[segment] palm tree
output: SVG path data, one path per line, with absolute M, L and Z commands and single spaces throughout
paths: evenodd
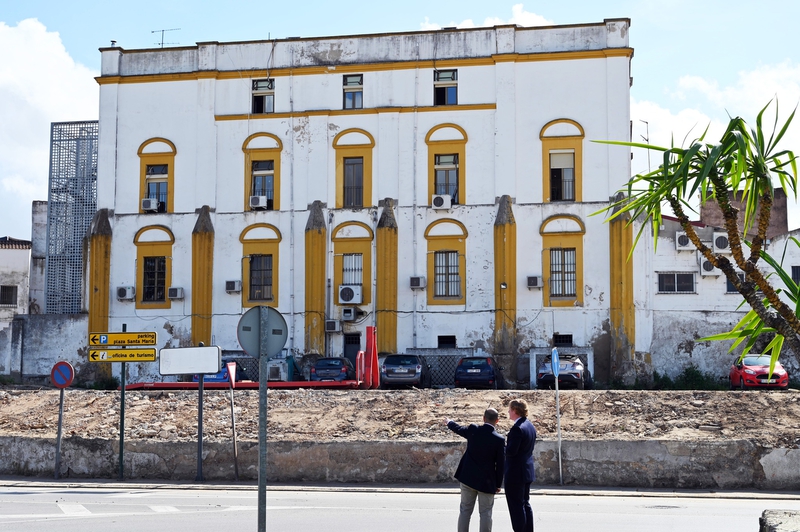
M 708 129 L 687 148 L 666 148 L 648 144 L 608 141 L 602 142 L 662 152 L 663 162 L 657 170 L 632 177 L 622 191 L 621 199 L 595 214 L 607 213 L 611 219 L 624 215 L 629 216 L 629 224 L 636 220 L 643 221 L 634 241 L 634 248 L 648 223 L 652 226 L 656 242 L 662 221 L 662 208 L 668 206 L 680 223 L 687 236 L 706 259 L 722 271 L 752 309 L 731 331 L 705 338 L 705 340 L 735 340 L 732 350 L 746 340 L 745 354 L 762 334 L 775 334 L 765 351 L 771 351 L 774 364 L 786 342 L 800 363 L 800 321 L 798 317 L 800 298 L 798 287 L 782 267 L 782 262 L 777 261 L 764 250 L 775 190 L 778 186 L 797 197 L 797 162 L 792 151 L 778 149 L 778 144 L 786 132 L 797 110 L 779 127 L 777 101 L 775 105 L 775 120 L 767 139 L 762 122 L 764 113 L 771 106 L 772 100 L 758 113 L 755 129 L 750 129 L 742 118 L 732 118 L 718 143 L 704 142 Z M 733 261 L 724 255 L 716 254 L 700 240 L 686 213 L 692 209 L 689 201 L 699 195 L 702 203 L 713 201 L 719 206 L 724 220 L 724 228 L 728 235 Z M 775 288 L 758 263 L 761 259 L 774 270 L 787 288 Z M 732 203 L 733 199 L 740 200 L 744 208 L 741 228 L 739 224 L 739 210 Z M 780 297 L 783 292 L 791 307 Z M 739 277 L 736 266 L 746 275 Z

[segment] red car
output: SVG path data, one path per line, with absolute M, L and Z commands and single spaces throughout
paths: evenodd
M 754 354 L 752 355 L 745 355 L 743 359 L 734 364 L 731 368 L 729 376 L 731 389 L 739 388 L 742 390 L 749 388 L 771 388 L 788 389 L 789 383 L 789 376 L 787 372 L 780 363 L 776 361 L 772 374 L 768 373 L 771 359 L 770 355 L 760 354 Z

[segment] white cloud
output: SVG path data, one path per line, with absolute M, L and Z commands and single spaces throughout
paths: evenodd
M 478 26 L 485 27 L 489 27 L 499 25 L 514 24 L 527 27 L 534 26 L 553 25 L 554 22 L 540 15 L 530 12 L 524 11 L 524 4 L 517 4 L 512 7 L 512 16 L 509 20 L 498 17 L 487 17 L 482 24 L 476 25 L 472 19 L 466 19 L 459 23 L 451 22 L 443 26 L 437 23 L 430 22 L 429 18 L 426 16 L 424 22 L 419 25 L 422 30 L 437 30 L 443 27 L 473 28 Z
M 47 186 L 49 167 L 50 123 L 55 122 L 97 119 L 98 112 L 98 86 L 93 78 L 99 74 L 75 62 L 66 51 L 57 32 L 49 32 L 37 19 L 26 19 L 11 27 L 0 21 L 0 49 L 5 51 L 0 62 L 0 114 L 3 124 L 0 130 L 0 195 L 5 201 L 0 223 L 0 235 L 26 239 L 30 238 L 31 201 L 47 199 Z

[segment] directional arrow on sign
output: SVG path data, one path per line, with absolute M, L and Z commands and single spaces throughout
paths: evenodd
M 90 344 L 93 345 L 98 345 L 99 343 L 99 336 L 95 334 L 90 337 Z

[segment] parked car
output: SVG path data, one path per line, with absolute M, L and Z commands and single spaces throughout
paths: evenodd
M 382 388 L 396 385 L 415 386 L 421 388 L 430 388 L 432 383 L 430 367 L 422 356 L 411 354 L 393 354 L 385 357 L 380 367 L 380 379 Z
M 590 372 L 586 365 L 581 359 L 579 355 L 567 354 L 559 354 L 559 373 L 558 380 L 559 388 L 567 389 L 568 388 L 581 390 L 593 388 L 593 380 Z M 552 364 L 551 355 L 547 355 L 537 371 L 537 387 L 542 389 L 555 387 L 555 380 L 552 369 Z
M 350 360 L 344 357 L 328 357 L 321 358 L 310 368 L 310 381 L 334 381 L 355 380 L 356 376 L 355 368 Z
M 493 389 L 504 388 L 505 382 L 502 373 L 502 368 L 498 366 L 495 360 L 491 357 L 465 357 L 460 359 L 456 367 L 454 379 L 454 383 L 456 387 L 470 388 L 488 388 Z
M 742 390 L 749 388 L 771 388 L 788 389 L 789 383 L 789 376 L 787 371 L 777 360 L 771 376 L 769 370 L 771 358 L 768 354 L 749 354 L 744 356 L 742 360 L 735 361 L 730 370 L 729 376 L 731 389 L 738 388 Z
M 229 382 L 229 378 L 227 364 L 229 362 L 236 362 L 237 365 L 235 379 L 236 377 L 236 383 L 244 379 L 244 371 L 240 363 L 233 358 L 223 357 L 222 360 L 222 367 L 219 372 L 212 374 L 204 374 L 204 382 Z M 195 374 L 193 377 L 193 382 L 199 382 L 199 375 Z

